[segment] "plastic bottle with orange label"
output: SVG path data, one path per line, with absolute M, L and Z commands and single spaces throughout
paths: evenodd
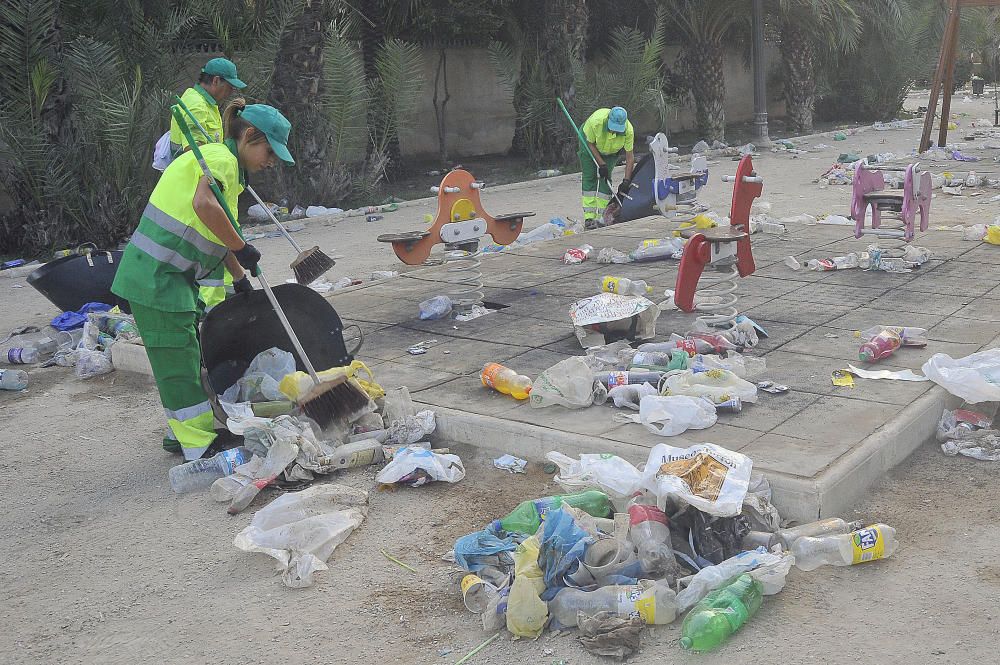
M 514 371 L 498 363 L 487 363 L 481 373 L 481 380 L 484 385 L 504 394 L 509 395 L 519 400 L 528 399 L 532 386 L 532 381 L 529 377 L 518 374 Z

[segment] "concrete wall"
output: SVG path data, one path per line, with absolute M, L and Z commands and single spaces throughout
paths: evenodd
M 446 126 L 446 138 L 449 154 L 456 157 L 503 153 L 510 148 L 514 133 L 515 115 L 512 99 L 496 76 L 485 48 L 458 47 L 446 49 L 448 80 L 450 98 L 445 110 Z M 412 126 L 400 136 L 400 149 L 404 155 L 435 155 L 439 152 L 433 101 L 435 77 L 439 59 L 439 52 L 431 47 L 423 47 L 422 52 L 424 79 L 423 93 Z M 443 78 L 438 85 L 439 102 L 444 98 Z

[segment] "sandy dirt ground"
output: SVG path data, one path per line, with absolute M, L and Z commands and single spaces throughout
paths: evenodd
M 231 543 L 254 511 L 232 518 L 206 495 L 173 495 L 165 474 L 178 459 L 159 450 L 163 424 L 154 386 L 142 377 L 118 372 L 84 382 L 64 368 L 33 369 L 28 392 L 0 394 L 0 620 L 0 663 L 219 663 L 453 663 L 486 638 L 476 617 L 464 610 L 451 565 L 440 560 L 457 538 L 506 513 L 523 499 L 559 491 L 534 460 L 524 476 L 512 476 L 491 466 L 494 452 L 458 447 L 469 475 L 460 483 L 377 493 L 371 471 L 348 471 L 340 482 L 371 490 L 369 518 L 334 554 L 312 588 L 288 590 L 273 573 L 270 558 L 238 552 Z M 677 645 L 681 622 L 648 631 L 634 663 L 960 663 L 996 661 L 1000 567 L 994 553 L 1000 548 L 995 464 L 945 456 L 929 443 L 893 472 L 845 518 L 883 521 L 897 527 L 902 549 L 890 560 L 851 568 L 792 573 L 785 591 L 767 600 L 755 620 L 718 652 L 701 656 L 684 654 Z M 843 152 L 907 154 L 916 143 L 917 130 L 860 133 L 836 144 L 828 135 L 810 140 L 832 147 L 797 157 L 765 154 L 757 163 L 775 215 L 847 213 L 848 187 L 821 187 L 811 182 Z M 418 229 L 431 202 L 393 212 L 373 224 L 358 218 L 309 225 L 296 239 L 342 257 L 329 278 L 400 268 L 388 247 L 373 241 L 378 233 Z M 484 193 L 484 204 L 495 213 L 534 208 L 536 222 L 579 213 L 579 183 L 574 175 Z M 585 653 L 572 635 L 513 641 L 506 633 L 468 663 L 578 664 L 604 662 Z M 0 278 L 0 314 L 8 326 L 45 323 L 58 312 L 20 279 Z M 937 195 L 931 225 L 989 222 L 1000 212 L 1000 204 Z M 279 238 L 258 241 L 273 282 L 290 277 L 291 249 Z M 992 116 L 992 100 L 965 102 L 959 97 L 952 108 L 970 119 Z M 721 210 L 728 206 L 729 186 L 714 178 L 701 198 Z M 414 567 L 413 574 L 382 557 L 380 547 Z M 936 172 L 969 168 L 951 162 L 929 166 Z M 980 171 L 998 170 L 989 150 Z M 716 164 L 714 173 L 731 172 L 734 162 Z

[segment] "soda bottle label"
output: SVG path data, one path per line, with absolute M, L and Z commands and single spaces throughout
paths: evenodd
M 602 279 L 602 290 L 606 292 L 618 294 L 620 290 L 619 278 L 607 276 Z
M 491 388 L 496 389 L 495 381 L 498 374 L 503 368 L 503 366 L 497 363 L 489 363 L 483 370 L 481 374 L 481 379 L 483 384 Z
M 644 239 L 641 246 L 643 248 L 658 247 L 661 243 L 661 239 Z
M 655 596 L 651 593 L 646 593 L 641 586 L 630 586 L 620 588 L 617 599 L 618 609 L 618 616 L 626 618 L 640 617 L 644 623 L 651 625 L 655 623 Z
M 628 371 L 614 371 L 610 373 L 608 380 L 608 386 L 609 390 L 612 388 L 629 384 Z
M 23 348 L 10 348 L 7 353 L 8 362 L 11 364 L 25 364 L 22 358 Z
M 676 343 L 676 348 L 687 352 L 689 356 L 694 357 L 697 353 L 697 346 L 695 340 L 684 339 L 680 340 Z
M 222 458 L 226 465 L 227 471 L 226 475 L 230 475 L 235 472 L 235 468 L 245 463 L 247 460 L 241 449 L 237 448 L 222 451 Z
M 852 535 L 853 559 L 853 564 L 857 564 L 876 560 L 884 557 L 884 538 L 878 527 L 869 527 L 855 531 Z

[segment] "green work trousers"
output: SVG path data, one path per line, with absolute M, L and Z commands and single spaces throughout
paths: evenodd
M 612 194 L 609 183 L 599 177 L 598 170 L 592 155 L 588 149 L 581 148 L 578 152 L 582 173 L 582 204 L 585 220 L 599 220 L 603 218 L 604 211 L 610 201 Z M 608 167 L 609 173 L 617 165 L 618 154 L 600 156 Z
M 168 432 L 162 443 L 166 450 L 175 450 L 179 446 L 186 460 L 200 459 L 216 437 L 214 430 L 214 414 L 201 382 L 201 368 L 200 345 L 197 333 L 197 312 L 169 312 L 130 303 L 136 324 L 140 332 L 153 373 L 168 425 Z

